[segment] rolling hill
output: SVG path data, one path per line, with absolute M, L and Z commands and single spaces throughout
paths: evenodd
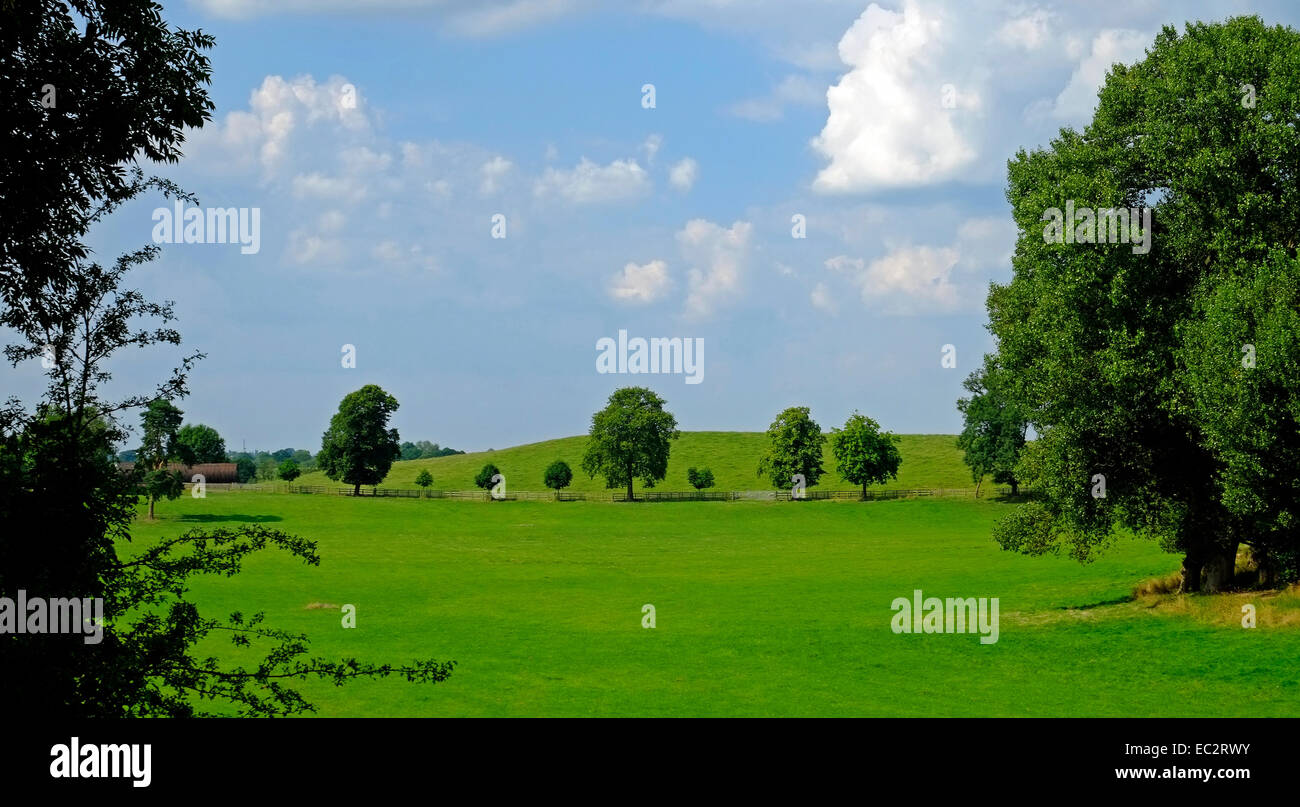
M 427 468 L 434 478 L 433 489 L 470 490 L 476 473 L 488 462 L 494 463 L 507 478 L 507 489 L 545 491 L 542 480 L 545 467 L 557 459 L 563 459 L 575 470 L 571 491 L 598 492 L 605 490 L 604 479 L 590 479 L 580 468 L 587 437 L 583 435 L 539 442 L 504 449 L 395 463 L 381 487 L 412 488 L 419 472 Z M 685 432 L 673 443 L 667 477 L 655 490 L 690 490 L 686 471 L 691 466 L 712 468 L 716 490 L 770 490 L 770 485 L 755 474 L 759 458 L 766 445 L 766 434 L 759 432 Z M 902 458 L 898 479 L 883 488 L 971 488 L 974 484 L 957 448 L 955 435 L 901 435 L 900 451 Z M 853 490 L 854 486 L 839 479 L 828 445 L 823 464 L 826 472 L 817 488 Z M 334 484 L 319 471 L 304 474 L 296 483 L 308 485 Z

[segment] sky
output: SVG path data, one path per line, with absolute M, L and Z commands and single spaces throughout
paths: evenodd
M 202 208 L 257 209 L 260 239 L 255 253 L 236 243 L 172 243 L 127 281 L 153 298 L 174 301 L 185 350 L 204 351 L 181 406 L 188 421 L 215 426 L 231 449 L 317 448 L 342 396 L 372 382 L 396 396 L 401 437 L 477 451 L 583 433 L 614 388 L 642 384 L 661 394 L 683 430 L 763 430 L 783 408 L 803 404 L 826 430 L 859 410 L 895 433 L 957 433 L 962 381 L 994 346 L 983 309 L 989 283 L 1009 281 L 1016 232 L 1004 194 L 1007 162 L 1020 149 L 1044 148 L 1062 127 L 1085 127 L 1109 66 L 1139 60 L 1162 26 L 1246 14 L 1300 28 L 1300 6 L 1292 2 L 1078 2 L 765 0 L 178 0 L 164 3 L 165 20 L 213 34 L 212 121 L 188 134 L 181 163 L 150 169 L 198 195 Z M 598 340 L 626 336 L 703 340 L 701 375 L 598 373 Z M 91 234 L 102 262 L 155 239 L 160 195 L 126 205 Z M 179 352 L 156 348 L 114 361 L 112 391 L 151 390 L 176 363 Z M 1 371 L 6 386 L 30 399 L 43 387 L 39 361 Z

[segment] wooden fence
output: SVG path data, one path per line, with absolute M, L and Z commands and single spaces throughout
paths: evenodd
M 587 492 L 515 491 L 498 498 L 483 490 L 468 490 L 452 491 L 416 488 L 408 489 L 363 486 L 357 493 L 352 486 L 322 485 L 297 485 L 282 483 L 206 483 L 206 489 L 213 490 L 351 496 L 379 498 L 451 499 L 485 501 L 586 501 L 593 497 Z M 975 488 L 944 489 L 896 489 L 868 490 L 865 499 L 861 490 L 806 490 L 799 501 L 849 500 L 872 501 L 927 497 L 974 497 Z M 649 491 L 635 493 L 633 502 L 766 500 L 792 501 L 791 490 L 763 491 Z M 984 495 L 1009 495 L 1011 489 L 1004 487 L 984 488 Z M 625 490 L 610 493 L 610 502 L 628 502 Z M 1019 491 L 1020 496 L 1032 496 L 1030 489 L 1023 486 Z M 185 482 L 186 490 L 193 484 Z

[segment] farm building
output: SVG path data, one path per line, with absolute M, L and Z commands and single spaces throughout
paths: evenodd
M 190 466 L 179 463 L 168 463 L 167 470 L 180 472 L 184 481 L 188 482 L 192 481 L 194 475 L 203 475 L 205 483 L 229 483 L 238 482 L 237 463 L 201 463 Z M 135 463 L 131 462 L 119 462 L 118 466 L 123 472 L 128 472 L 134 469 Z

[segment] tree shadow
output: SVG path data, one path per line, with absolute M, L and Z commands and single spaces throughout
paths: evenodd
M 278 522 L 283 520 L 281 516 L 271 515 L 256 515 L 234 514 L 226 515 L 204 514 L 185 514 L 180 516 L 178 520 L 184 522 L 204 523 L 225 522 L 238 522 L 255 523 Z
M 1135 601 L 1135 597 L 1131 595 L 1126 595 L 1114 599 L 1102 601 L 1081 605 L 1064 605 L 1059 607 L 1059 610 L 1087 610 L 1099 607 L 1129 603 Z

